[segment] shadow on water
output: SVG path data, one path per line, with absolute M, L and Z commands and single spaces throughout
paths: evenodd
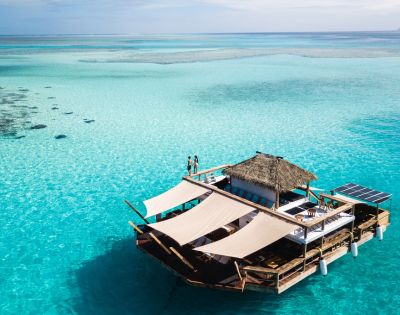
M 158 314 L 189 313 L 193 314 L 220 313 L 228 314 L 260 311 L 264 304 L 270 313 L 272 304 L 274 309 L 278 310 L 281 299 L 273 294 L 247 292 L 243 294 L 232 292 L 220 291 L 190 286 L 180 280 L 146 255 L 141 253 L 135 246 L 134 239 L 130 238 L 117 241 L 113 243 L 110 250 L 104 254 L 84 263 L 79 269 L 73 271 L 73 279 L 70 285 L 73 297 L 70 305 L 75 313 L 82 314 Z

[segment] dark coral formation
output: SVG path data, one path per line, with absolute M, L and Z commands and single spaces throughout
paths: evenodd
M 0 138 L 4 137 L 8 138 L 19 139 L 25 138 L 30 130 L 37 130 L 47 128 L 47 124 L 35 122 L 35 117 L 41 109 L 54 111 L 60 109 L 61 107 L 53 101 L 51 105 L 47 103 L 47 106 L 52 106 L 46 108 L 42 107 L 46 104 L 45 96 L 41 101 L 37 97 L 31 98 L 27 96 L 41 94 L 24 87 L 16 87 L 12 89 L 0 86 Z M 54 136 L 55 139 L 63 139 L 67 137 L 64 133 Z M 93 123 L 95 119 L 84 118 L 83 121 L 87 124 Z M 68 112 L 63 112 L 64 115 L 70 115 L 74 114 L 73 110 Z M 49 96 L 46 98 L 49 100 L 55 99 L 57 97 Z M 56 120 L 55 116 L 47 118 L 51 120 Z M 43 87 L 47 89 L 53 88 L 50 86 Z M 35 103 L 32 105 L 33 99 Z
M 42 124 L 39 124 L 35 125 L 29 128 L 34 130 L 37 129 L 43 129 L 47 127 L 47 125 Z
M 30 117 L 35 114 L 37 107 L 35 106 L 30 106 L 26 104 L 27 100 L 27 96 L 26 93 L 30 90 L 21 87 L 16 91 L 9 91 L 4 88 L 0 88 L 0 136 L 19 138 L 23 137 L 17 133 L 20 131 L 30 127 Z

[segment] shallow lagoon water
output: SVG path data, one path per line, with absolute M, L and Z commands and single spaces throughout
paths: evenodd
M 400 303 L 400 292 L 397 288 L 400 275 L 397 208 L 400 204 L 400 57 L 350 58 L 335 58 L 327 51 L 317 59 L 296 54 L 299 48 L 396 50 L 400 48 L 400 39 L 392 34 L 339 34 L 192 35 L 188 37 L 123 38 L 0 38 L 0 86 L 9 91 L 26 88 L 28 106 L 37 106 L 38 113 L 32 116 L 32 124 L 46 124 L 47 128 L 36 130 L 20 129 L 17 135 L 26 135 L 21 140 L 0 135 L 0 225 L 0 314 L 135 314 L 210 313 L 233 314 L 249 313 L 294 314 L 336 313 L 397 314 Z M 202 168 L 239 161 L 252 155 L 257 150 L 280 155 L 316 173 L 320 177 L 315 185 L 328 189 L 350 181 L 393 193 L 392 222 L 383 242 L 374 240 L 361 247 L 359 257 L 355 260 L 348 255 L 330 265 L 328 277 L 312 276 L 280 296 L 251 292 L 243 294 L 214 291 L 188 286 L 136 249 L 128 220 L 140 222 L 122 202 L 126 197 L 144 211 L 140 201 L 159 193 L 177 183 L 184 173 L 187 154 L 199 154 Z M 284 53 L 235 59 L 228 53 L 224 59 L 195 62 L 198 49 L 252 49 L 285 48 Z M 95 55 L 102 60 L 137 54 L 158 54 L 158 60 L 171 51 L 185 53 L 185 61 L 162 64 L 151 62 L 81 62 Z M 66 139 L 53 139 L 58 134 L 68 135 Z M 84 118 L 96 120 L 88 125 Z M 91 44 L 82 48 L 82 42 Z M 187 63 L 190 52 L 193 58 Z

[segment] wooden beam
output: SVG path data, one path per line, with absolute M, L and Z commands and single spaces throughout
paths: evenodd
M 227 165 L 222 165 L 212 168 L 195 173 L 187 177 L 192 177 L 199 176 L 199 179 L 201 175 L 213 172 L 227 167 L 231 166 L 231 164 L 225 164 Z
M 168 248 L 182 261 L 182 262 L 195 272 L 197 271 L 190 262 L 179 253 L 175 248 L 171 247 Z
M 234 200 L 250 206 L 265 213 L 269 214 L 274 217 L 276 217 L 298 226 L 304 227 L 308 227 L 308 224 L 299 221 L 294 218 L 281 213 L 269 208 L 260 205 L 253 202 L 237 196 L 233 194 L 227 192 L 212 185 L 203 183 L 193 179 L 186 175 L 183 179 L 192 183 L 213 191 L 218 193 L 224 196 Z
M 131 221 L 128 222 L 134 230 L 140 234 L 144 234 L 145 236 L 144 232 Z
M 237 261 L 234 261 L 234 264 L 238 275 L 241 281 L 243 281 L 243 278 L 240 272 L 240 271 Z
M 151 232 L 148 233 L 152 239 L 154 239 L 155 242 L 161 247 L 169 254 L 171 254 L 171 252 L 157 237 Z
M 278 274 L 277 270 L 271 268 L 267 268 L 255 266 L 247 266 L 243 267 L 243 270 L 257 273 L 268 274 L 274 274 L 272 275 Z
M 353 204 L 351 201 L 347 200 L 346 200 L 335 195 L 330 195 L 322 193 L 321 192 L 320 197 L 321 197 L 333 200 L 341 203 L 348 204 L 350 203 Z
M 143 235 L 150 241 L 154 240 L 160 247 L 170 255 L 171 253 L 171 252 L 156 236 L 151 232 L 147 234 L 145 233 L 131 221 L 128 222 L 139 234 Z
M 320 198 L 310 189 L 308 189 L 309 194 L 315 198 L 316 200 L 320 200 Z
M 307 186 L 303 185 L 296 188 L 298 189 L 306 192 L 306 196 L 308 192 L 308 194 L 313 196 L 316 200 L 319 200 L 320 198 L 315 192 L 310 189 L 309 183 L 308 182 Z M 320 196 L 322 195 L 321 193 Z
M 149 224 L 149 221 L 146 219 L 145 218 L 131 203 L 127 200 L 124 200 L 124 201 L 138 216 L 147 224 Z

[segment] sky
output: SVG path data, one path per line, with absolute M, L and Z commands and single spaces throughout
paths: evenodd
M 394 30 L 400 29 L 400 0 L 0 0 L 0 34 L 150 34 L 175 33 L 267 32 L 353 31 Z

